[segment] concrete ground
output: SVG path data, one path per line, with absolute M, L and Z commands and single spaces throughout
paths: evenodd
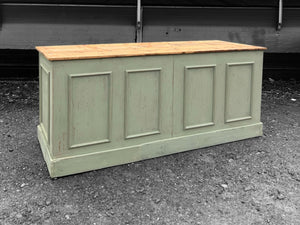
M 86 225 L 101 224 L 105 225 L 132 224 L 201 224 L 205 225 L 232 224 L 255 225 L 270 224 L 279 225 L 283 224 L 292 225 L 300 225 L 300 81 L 291 80 L 283 81 L 265 79 L 263 83 L 262 108 L 262 121 L 264 125 L 264 133 L 262 137 L 200 149 L 130 164 L 79 174 L 57 179 L 50 179 L 36 136 L 36 127 L 38 123 L 38 82 L 0 81 L 0 224 L 82 224 Z

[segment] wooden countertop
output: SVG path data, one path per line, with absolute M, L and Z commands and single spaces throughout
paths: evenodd
M 184 54 L 199 53 L 216 52 L 239 51 L 266 50 L 264 47 L 248 45 L 216 40 L 211 40 L 207 41 L 191 41 L 169 42 L 155 42 L 133 43 L 105 44 L 77 45 L 46 46 L 39 46 L 35 48 L 44 55 L 48 60 L 53 61 L 65 60 L 88 59 L 104 58 L 123 57 L 141 56 L 160 55 L 169 55 Z

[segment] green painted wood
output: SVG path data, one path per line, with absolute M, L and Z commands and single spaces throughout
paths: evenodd
M 260 109 L 263 51 L 242 51 L 238 52 L 210 53 L 117 58 L 61 61 L 49 62 L 40 54 L 40 124 L 38 128 L 38 137 L 51 178 L 152 158 L 165 155 L 262 135 L 262 124 L 260 120 Z
M 44 139 L 40 131 L 40 127 L 38 127 L 38 136 L 46 163 L 51 177 L 58 177 L 78 173 L 109 167 L 152 158 L 171 154 L 219 144 L 260 136 L 262 135 L 262 123 L 258 123 L 256 124 L 219 130 L 174 138 L 164 139 L 152 142 L 148 142 L 138 145 L 134 145 L 127 147 L 117 148 L 105 151 L 97 151 L 93 153 L 76 155 L 68 157 L 55 158 L 51 158 L 44 142 Z
M 110 141 L 110 100 L 111 96 L 110 91 L 110 81 L 111 73 L 109 70 L 108 72 L 76 74 L 69 75 L 68 84 L 69 90 L 68 94 L 69 96 L 68 100 L 69 126 L 69 147 L 74 148 L 84 146 L 104 143 Z

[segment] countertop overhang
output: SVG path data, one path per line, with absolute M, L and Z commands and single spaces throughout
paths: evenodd
M 158 55 L 167 55 L 190 54 L 202 53 L 217 52 L 243 51 L 266 50 L 266 48 L 264 47 L 242 44 L 217 40 L 209 40 L 205 41 L 187 41 L 165 42 L 155 42 L 133 43 L 102 44 L 76 45 L 47 46 L 39 46 L 35 48 L 46 57 L 50 61 L 74 60 L 85 59 L 114 58 L 119 57 L 149 56 Z

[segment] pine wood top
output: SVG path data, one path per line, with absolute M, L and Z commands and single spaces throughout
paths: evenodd
M 48 46 L 40 46 L 35 48 L 44 55 L 47 59 L 51 61 L 66 60 L 87 59 L 102 58 L 125 57 L 137 56 L 162 55 L 187 54 L 196 53 L 218 52 L 237 51 L 265 50 L 267 48 L 257 46 L 214 40 L 208 41 L 191 41 L 169 42 L 156 42 L 134 43 L 106 44 L 77 45 Z

